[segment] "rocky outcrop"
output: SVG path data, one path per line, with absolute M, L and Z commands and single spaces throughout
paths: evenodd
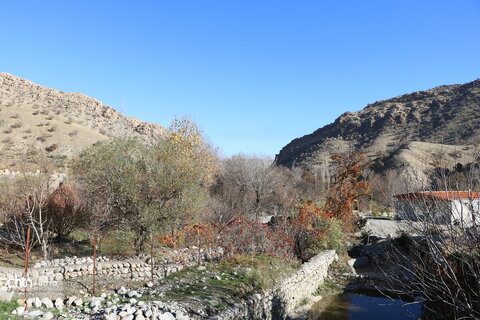
M 403 165 L 400 160 L 408 163 L 411 159 L 401 159 L 395 155 L 406 149 L 415 148 L 410 143 L 414 141 L 445 145 L 467 145 L 480 140 L 480 79 L 472 82 L 462 85 L 441 86 L 433 89 L 404 95 L 387 100 L 379 101 L 369 105 L 359 112 L 345 112 L 331 124 L 325 126 L 308 135 L 295 139 L 283 148 L 276 157 L 276 163 L 287 167 L 298 166 L 310 167 L 321 164 L 328 159 L 330 154 L 345 151 L 359 151 L 366 154 L 373 159 L 378 159 L 388 163 L 392 167 Z M 456 158 L 459 152 L 455 152 L 451 158 Z

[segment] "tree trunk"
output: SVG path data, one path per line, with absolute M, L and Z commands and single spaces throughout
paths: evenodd
M 138 255 L 143 252 L 144 252 L 145 242 L 147 234 L 147 230 L 144 226 L 140 226 L 137 233 L 135 240 L 135 251 L 136 255 Z
M 41 246 L 43 257 L 44 260 L 48 260 L 49 255 L 48 252 L 48 240 L 44 238 L 43 240 L 42 238 Z

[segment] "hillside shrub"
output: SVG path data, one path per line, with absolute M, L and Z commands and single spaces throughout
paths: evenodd
M 294 243 L 287 233 L 278 228 L 274 228 L 262 223 L 248 220 L 243 216 L 239 216 L 219 232 L 219 242 L 230 254 L 239 254 L 256 253 L 269 254 L 281 257 L 290 258 L 294 258 Z
M 11 125 L 11 128 L 14 129 L 22 127 L 23 124 L 20 122 L 18 121 Z
M 101 211 L 108 212 L 109 217 L 102 217 L 102 219 L 115 218 L 135 234 L 135 248 L 138 254 L 144 250 L 146 241 L 153 232 L 171 233 L 186 223 L 196 219 L 199 211 L 203 206 L 206 190 L 215 172 L 216 157 L 212 152 L 194 123 L 183 121 L 172 126 L 168 137 L 152 145 L 147 145 L 133 138 L 123 139 L 119 138 L 103 141 L 84 151 L 71 165 L 75 177 L 82 187 L 83 198 L 91 202 L 87 207 L 101 206 Z M 89 219 L 92 223 L 100 219 Z
M 78 192 L 74 186 L 62 183 L 48 198 L 45 206 L 45 210 L 50 230 L 55 233 L 56 236 L 63 239 L 76 229 L 84 225 L 86 218 L 82 210 L 81 203 Z
M 327 249 L 333 249 L 345 252 L 345 234 L 343 230 L 343 222 L 335 217 L 330 213 L 325 212 L 324 209 L 310 201 L 308 201 L 299 206 L 298 214 L 287 221 L 284 227 L 288 235 L 293 241 L 295 254 L 300 261 L 307 261 L 320 252 Z

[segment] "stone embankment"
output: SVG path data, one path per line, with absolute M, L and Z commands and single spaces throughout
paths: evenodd
M 151 297 L 145 295 L 145 288 L 140 288 L 136 290 L 129 290 L 124 287 L 122 287 L 115 292 L 105 293 L 99 296 L 93 297 L 87 295 L 83 296 L 71 296 L 66 299 L 57 298 L 55 301 L 48 298 L 29 298 L 26 302 L 28 310 L 23 306 L 17 308 L 11 313 L 17 316 L 27 318 L 40 318 L 41 320 L 60 319 L 91 320 L 94 319 L 117 320 L 144 320 L 148 319 L 167 320 L 187 320 L 198 319 L 189 316 L 187 311 L 180 305 L 175 302 L 164 302 L 156 300 L 150 301 Z
M 145 287 L 141 287 L 133 290 L 122 287 L 120 289 L 97 296 L 92 296 L 88 294 L 52 299 L 46 297 L 42 298 L 29 298 L 26 302 L 29 308 L 27 312 L 24 306 L 18 307 L 12 314 L 27 318 L 54 319 L 102 319 L 119 320 L 123 319 L 132 320 L 158 319 L 163 320 L 189 320 L 206 319 L 198 314 L 189 312 L 187 306 L 174 301 L 162 301 L 162 295 L 152 295 L 153 283 L 147 283 Z M 303 265 L 299 271 L 280 282 L 273 288 L 256 294 L 248 300 L 228 308 L 212 318 L 216 320 L 245 320 L 258 319 L 275 320 L 286 319 L 301 305 L 303 300 L 310 297 L 324 281 L 330 266 L 338 257 L 334 251 L 330 250 L 319 254 Z M 69 271 L 69 266 L 62 266 L 68 259 L 52 261 L 50 268 L 62 268 Z M 190 262 L 185 262 L 188 265 L 196 262 L 196 255 L 190 255 Z M 108 263 L 112 265 L 120 263 L 103 259 L 102 264 Z M 40 270 L 46 268 L 41 263 L 33 270 Z M 74 260 L 78 262 L 77 266 L 85 265 L 82 259 Z M 132 263 L 128 261 L 130 268 L 132 268 Z M 218 255 L 224 253 L 217 251 Z M 187 251 L 182 253 L 187 256 Z
M 302 300 L 310 298 L 324 281 L 330 265 L 339 258 L 333 249 L 319 254 L 303 265 L 298 272 L 283 281 L 274 288 L 264 292 L 256 294 L 249 300 L 228 309 L 215 317 L 211 318 L 213 320 L 244 320 L 257 319 L 274 320 L 285 319 L 292 314 L 295 309 L 301 305 Z
M 0 268 L 0 300 L 10 300 L 13 296 L 15 292 L 22 292 L 25 285 L 32 288 L 46 286 L 69 280 L 73 280 L 93 275 L 93 259 L 89 257 L 85 258 L 68 257 L 63 259 L 57 259 L 49 261 L 43 261 L 36 264 L 29 270 L 27 279 L 24 276 L 24 270 L 19 268 Z M 149 257 L 144 256 L 132 259 L 122 260 L 111 260 L 106 257 L 98 257 L 96 265 L 97 275 L 123 279 L 129 279 L 139 281 L 151 279 L 151 266 Z M 196 264 L 199 259 L 197 248 L 170 251 L 161 257 L 155 259 L 153 268 L 154 278 L 163 278 L 174 272 L 181 270 L 185 267 Z M 217 260 L 224 256 L 224 251 L 220 248 L 207 250 L 200 249 L 200 261 L 203 262 Z M 20 281 L 28 281 L 28 283 L 23 283 Z

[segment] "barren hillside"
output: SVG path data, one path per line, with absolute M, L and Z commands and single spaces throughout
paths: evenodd
M 1 156 L 0 169 L 18 166 L 20 160 L 24 160 L 40 152 L 55 160 L 58 166 L 62 166 L 65 159 L 96 142 L 110 137 L 127 136 L 134 136 L 149 142 L 159 138 L 164 134 L 164 128 L 157 124 L 148 123 L 123 115 L 111 107 L 103 104 L 99 101 L 79 93 L 64 92 L 44 87 L 6 73 L 0 73 L 0 152 Z
M 347 112 L 336 119 L 334 123 L 325 126 L 308 135 L 295 139 L 283 148 L 276 157 L 276 162 L 281 165 L 310 167 L 324 163 L 330 154 L 342 151 L 359 151 L 367 154 L 370 158 L 386 164 L 388 168 L 405 166 L 426 167 L 431 166 L 433 160 L 441 160 L 451 164 L 469 162 L 475 149 L 474 145 L 480 141 L 480 79 L 463 85 L 441 86 L 430 90 L 412 93 L 374 103 L 357 112 Z

